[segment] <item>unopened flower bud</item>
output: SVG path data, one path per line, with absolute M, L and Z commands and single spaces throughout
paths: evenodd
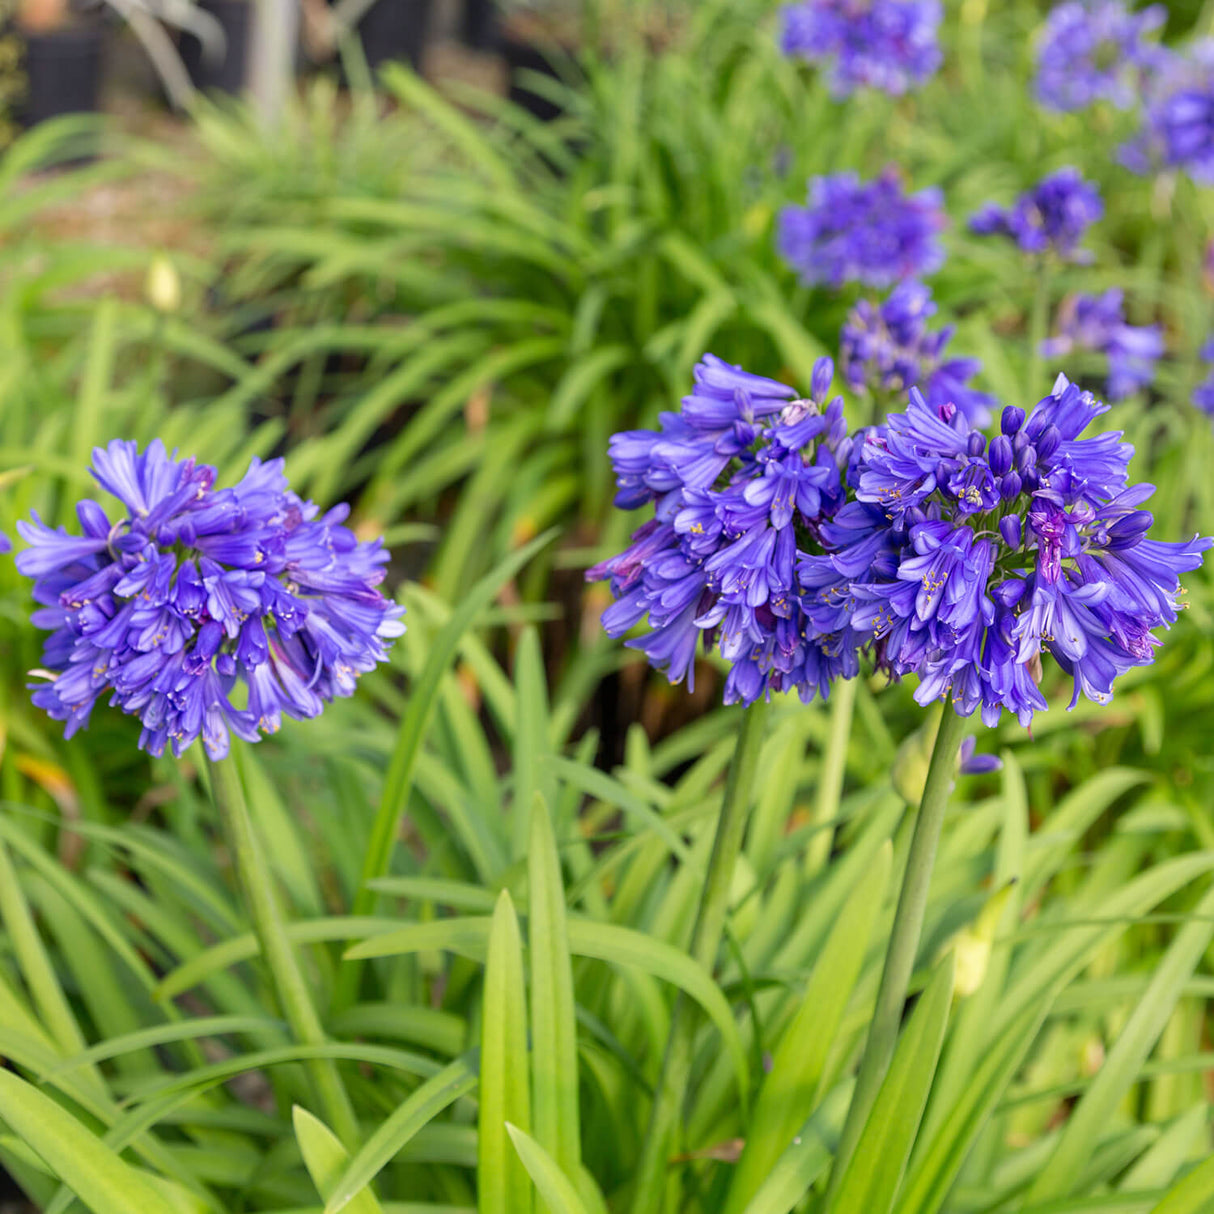
M 163 253 L 158 253 L 153 258 L 149 266 L 145 283 L 146 298 L 153 308 L 164 314 L 172 314 L 179 310 L 182 296 L 180 277 L 171 259 Z
M 991 593 L 993 598 L 1004 607 L 1010 610 L 1022 599 L 1027 587 L 1026 580 L 1019 578 L 1010 578 L 1005 580 L 993 589 Z
M 954 997 L 959 998 L 968 997 L 976 992 L 985 980 L 996 935 L 1014 884 L 1009 882 L 989 898 L 974 922 L 956 934 L 951 941 L 954 954 Z
M 921 728 L 909 735 L 899 747 L 892 766 L 891 779 L 895 791 L 910 805 L 916 806 L 921 802 L 930 764 L 931 754 L 939 724 L 939 713 L 931 715 Z
M 1022 541 L 1022 526 L 1019 517 L 1014 515 L 1008 515 L 999 521 L 999 531 L 1006 544 L 1013 549 L 1019 548 Z
M 964 929 L 954 938 L 953 945 L 955 963 L 953 987 L 954 998 L 964 998 L 974 994 L 981 986 L 986 976 L 992 949 L 991 941 L 979 936 L 971 929 Z
M 1016 434 L 1021 428 L 1024 422 L 1025 414 L 1024 410 L 1018 407 L 1009 405 L 1004 408 L 1001 417 L 1001 429 L 1003 434 L 1010 436 Z
M 989 462 L 992 473 L 997 476 L 1002 476 L 1010 470 L 1013 460 L 1013 452 L 1011 440 L 1005 434 L 1000 434 L 993 439 L 990 445 Z
M 814 401 L 821 403 L 829 390 L 834 371 L 834 363 L 830 357 L 821 357 L 815 363 L 812 371 L 811 386 L 811 394 Z
M 1039 459 L 1045 459 L 1052 455 L 1062 441 L 1062 434 L 1056 426 L 1050 424 L 1041 434 L 1035 444 Z
M 1138 510 L 1118 520 L 1109 527 L 1110 545 L 1115 548 L 1129 547 L 1138 542 L 1141 537 L 1153 524 L 1153 516 L 1150 511 Z

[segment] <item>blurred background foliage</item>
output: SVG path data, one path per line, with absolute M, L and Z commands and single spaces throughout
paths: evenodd
M 236 476 L 252 455 L 284 455 L 295 488 L 322 503 L 351 500 L 359 534 L 387 536 L 410 630 L 359 696 L 257 748 L 243 774 L 331 1047 L 366 1133 L 353 1158 L 311 1117 L 308 1087 L 240 907 L 228 859 L 194 765 L 146 758 L 132 722 L 102 711 L 70 745 L 27 704 L 24 673 L 40 661 L 25 585 L 1 560 L 0 1055 L 33 1086 L 0 1085 L 0 1161 L 39 1210 L 112 1209 L 105 1194 L 143 1185 L 166 1210 L 317 1211 L 339 1189 L 357 1211 L 623 1210 L 676 993 L 703 1009 L 682 1153 L 671 1165 L 670 1211 L 824 1211 L 821 1193 L 877 979 L 924 749 L 910 690 L 865 677 L 829 705 L 778 704 L 771 723 L 724 955 L 710 976 L 684 951 L 737 723 L 707 662 L 692 693 L 669 687 L 597 628 L 604 592 L 583 587 L 583 568 L 622 545 L 631 521 L 613 509 L 607 437 L 675 405 L 704 350 L 805 388 L 857 294 L 801 287 L 774 254 L 774 218 L 813 174 L 897 164 L 909 185 L 944 189 L 949 259 L 932 284 L 956 351 L 983 359 L 979 387 L 1025 406 L 1047 391 L 1054 371 L 1031 358 L 1025 329 L 1036 282 L 1015 248 L 970 237 L 964 217 L 1069 163 L 1100 185 L 1108 212 L 1089 240 L 1095 263 L 1057 271 L 1051 293 L 1124 287 L 1132 321 L 1164 325 L 1170 352 L 1153 387 L 1103 418 L 1137 444 L 1136 478 L 1155 481 L 1160 534 L 1214 532 L 1214 438 L 1189 400 L 1214 308 L 1201 261 L 1214 210 L 1193 183 L 1132 178 L 1113 158 L 1128 118 L 1045 114 L 1030 101 L 1031 45 L 1045 6 L 968 0 L 946 6 L 944 71 L 917 95 L 832 101 L 820 80 L 776 51 L 773 5 L 752 0 L 653 5 L 631 0 L 608 23 L 570 5 L 552 72 L 519 78 L 556 115 L 544 119 L 507 97 L 389 65 L 375 81 L 349 48 L 342 91 L 329 77 L 310 81 L 271 134 L 239 102 L 202 101 L 176 142 L 121 135 L 83 118 L 34 129 L 0 163 L 0 531 L 33 510 L 70 527 L 92 446 L 114 436 L 164 440 Z M 1199 572 L 1157 663 L 1124 679 L 1111 707 L 1058 708 L 978 742 L 1005 757 L 1002 776 L 962 779 L 947 826 L 897 1075 L 857 1159 L 832 1211 L 1193 1211 L 1210 1209 L 1211 1073 L 1214 644 L 1209 577 Z M 359 895 L 363 855 L 392 755 L 408 729 L 420 730 L 391 877 Z M 118 241 L 72 226 L 97 193 L 134 185 L 141 229 Z M 1174 3 L 1168 37 L 1207 32 L 1210 6 Z M 519 570 L 503 564 L 548 528 L 558 529 Z M 1066 368 L 1099 393 L 1100 362 Z M 848 396 L 851 420 L 868 421 L 873 402 Z

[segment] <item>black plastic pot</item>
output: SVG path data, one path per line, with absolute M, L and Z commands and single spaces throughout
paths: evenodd
M 254 0 L 199 0 L 199 7 L 217 20 L 222 27 L 225 39 L 222 59 L 213 59 L 203 53 L 202 44 L 196 36 L 187 32 L 183 33 L 180 43 L 181 57 L 195 86 L 202 91 L 215 91 L 235 95 L 243 92 L 247 82 L 248 63 L 254 16 Z
M 520 72 L 537 72 L 559 81 L 561 76 L 554 63 L 560 56 L 559 50 L 519 39 L 509 34 L 503 34 L 498 43 L 509 72 L 509 99 L 543 121 L 550 121 L 562 115 L 562 109 L 548 97 L 532 91 L 519 76 Z
M 496 4 L 494 0 L 464 0 L 460 31 L 461 39 L 467 47 L 478 50 L 491 50 L 496 48 L 498 38 Z
M 358 26 L 360 40 L 367 65 L 372 71 L 388 61 L 404 61 L 416 70 L 421 66 L 430 27 L 432 0 L 378 0 L 364 15 Z
M 24 71 L 26 78 L 25 96 L 19 107 L 19 118 L 27 127 L 64 114 L 95 112 L 98 108 L 100 86 L 103 32 L 99 23 L 81 22 L 57 30 L 22 34 L 25 44 Z

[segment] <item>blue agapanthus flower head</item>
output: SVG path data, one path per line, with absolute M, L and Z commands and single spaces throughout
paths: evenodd
M 1210 538 L 1170 544 L 1149 537 L 1153 516 L 1143 508 L 1154 486 L 1129 484 L 1130 446 L 1114 431 L 1085 437 L 1085 430 L 1107 407 L 1060 375 L 1052 393 L 1028 413 L 1012 405 L 1003 410 L 999 433 L 989 440 L 953 408 L 933 408 L 914 390 L 907 410 L 866 433 L 855 460 L 856 502 L 838 513 L 824 539 L 838 551 L 803 563 L 806 585 L 828 588 L 832 604 L 846 596 L 852 631 L 892 676 L 918 675 L 916 698 L 922 704 L 948 695 L 963 716 L 980 710 L 987 725 L 996 724 L 1005 708 L 1026 725 L 1047 704 L 1039 688 L 1042 657 L 1049 654 L 1074 679 L 1073 707 L 1081 694 L 1101 704 L 1110 698 L 1115 677 L 1153 660 L 1157 628 L 1170 626 L 1178 614 L 1179 574 L 1199 567 Z M 825 584 L 823 564 L 831 565 L 844 581 Z M 839 546 L 844 522 L 852 530 L 849 544 Z
M 1076 168 L 1066 167 L 1044 178 L 1034 187 L 1020 196 L 1010 208 L 988 203 L 970 219 L 970 229 L 978 235 L 1002 235 L 1014 240 L 1023 251 L 1032 254 L 1052 253 L 1064 259 L 1076 261 L 1090 260 L 1090 254 L 1078 247 L 1089 227 L 1103 215 L 1103 205 L 1097 186 L 1084 180 Z
M 897 170 L 890 168 L 866 183 L 850 172 L 811 179 L 807 206 L 786 206 L 779 216 L 778 252 L 807 285 L 827 284 L 835 288 L 852 281 L 876 288 L 888 287 L 903 279 L 930 275 L 945 262 L 939 234 L 946 222 L 941 191 L 932 187 L 914 194 L 904 194 Z
M 809 398 L 799 398 L 793 389 L 706 355 L 695 371 L 695 387 L 676 413 L 662 413 L 658 429 L 621 432 L 611 439 L 610 452 L 618 483 L 617 505 L 631 510 L 652 504 L 655 514 L 633 534 L 630 548 L 587 571 L 587 581 L 608 580 L 615 600 L 601 621 L 610 635 L 619 636 L 645 621 L 649 631 L 627 644 L 640 650 L 674 682 L 693 684 L 696 649 L 717 647 L 730 666 L 725 688 L 725 701 L 748 703 L 772 691 L 797 689 L 805 700 L 826 693 L 836 674 L 855 674 L 854 653 L 840 654 L 821 639 L 810 635 L 800 602 L 795 566 L 843 501 L 842 474 L 850 453 L 841 397 L 825 403 L 834 369 L 829 359 L 818 360 Z
M 1122 0 L 1069 0 L 1053 8 L 1042 32 L 1037 53 L 1036 94 L 1043 107 L 1062 112 L 1083 110 L 1098 101 L 1106 101 L 1120 109 L 1129 109 L 1138 102 L 1144 72 L 1154 71 L 1161 64 L 1161 48 L 1149 37 L 1165 23 L 1166 9 L 1157 3 L 1135 12 Z
M 1146 175 L 1168 169 L 1180 169 L 1200 183 L 1214 184 L 1214 40 L 1203 39 L 1191 44 L 1183 53 L 1167 52 L 1154 67 L 1144 85 L 1144 110 L 1139 134 L 1119 149 L 1119 161 L 1135 173 Z
M 99 696 L 142 721 L 141 747 L 158 756 L 168 744 L 178 755 L 200 736 L 211 758 L 222 758 L 229 749 L 229 731 L 250 742 L 278 728 L 283 717 L 315 717 L 331 697 L 352 695 L 357 677 L 385 659 L 387 645 L 404 631 L 403 610 L 379 592 L 388 555 L 379 541 L 361 543 L 344 524 L 349 508 L 341 505 L 324 513 L 289 490 L 281 461 L 253 461 L 246 475 L 232 488 L 215 488 L 216 469 L 168 454 L 158 439 L 141 453 L 134 442 L 116 440 L 93 452 L 92 476 L 124 507 L 114 519 L 93 499 L 78 503 L 79 536 L 47 526 L 38 517 L 17 527 L 29 546 L 16 556 L 19 572 L 34 579 L 35 625 L 50 631 L 32 701 L 65 726 L 66 737 L 85 726 Z
M 938 42 L 941 7 L 939 0 L 808 0 L 785 6 L 782 13 L 781 46 L 784 53 L 827 67 L 830 90 L 835 97 L 845 97 L 862 88 L 873 88 L 897 96 L 924 84 L 939 68 L 942 58 Z
M 944 351 L 954 332 L 951 325 L 932 331 L 927 324 L 936 309 L 929 287 L 911 279 L 897 285 L 880 305 L 864 298 L 854 306 L 841 330 L 841 368 L 845 380 L 853 390 L 881 394 L 905 392 L 910 386 L 918 386 L 931 407 L 952 403 L 976 426 L 988 423 L 994 398 L 969 386 L 968 381 L 981 371 L 981 361 L 971 358 L 947 357 Z
M 1111 288 L 1098 295 L 1081 294 L 1067 297 L 1060 310 L 1056 334 L 1042 343 L 1042 354 L 1048 358 L 1064 357 L 1077 348 L 1106 355 L 1108 362 L 1107 396 L 1111 400 L 1121 400 L 1153 382 L 1157 362 L 1164 352 L 1164 341 L 1161 326 L 1133 326 L 1125 322 L 1123 292 L 1117 288 Z

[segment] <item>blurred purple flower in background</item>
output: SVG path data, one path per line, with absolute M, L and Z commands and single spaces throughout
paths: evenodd
M 943 353 L 954 332 L 954 326 L 929 331 L 927 322 L 937 309 L 928 287 L 910 279 L 898 285 L 880 305 L 864 298 L 852 309 L 841 331 L 841 372 L 852 390 L 879 393 L 901 393 L 914 385 L 921 389 L 929 405 L 935 407 L 951 402 L 966 415 L 972 425 L 986 425 L 995 398 L 968 386 L 968 381 L 981 370 L 981 361 L 971 358 L 946 358 Z
M 1214 366 L 1212 366 L 1206 377 L 1194 390 L 1192 399 L 1194 405 L 1203 412 L 1214 418 Z M 1200 352 L 1201 359 L 1208 364 L 1214 364 L 1214 336 L 1207 339 Z
M 891 167 L 867 183 L 850 172 L 811 179 L 807 206 L 786 205 L 779 216 L 778 247 L 780 254 L 807 285 L 827 284 L 835 288 L 852 281 L 878 288 L 890 286 L 903 279 L 931 274 L 944 263 L 944 252 L 938 234 L 946 224 L 941 190 L 933 188 L 905 195 L 897 171 Z
M 1143 72 L 1159 67 L 1167 53 L 1147 37 L 1163 25 L 1167 11 L 1157 3 L 1135 12 L 1120 0 L 1070 0 L 1055 7 L 1050 13 L 1040 38 L 1037 55 L 1036 95 L 1043 106 L 1056 111 L 1077 111 L 1103 100 L 1121 109 L 1129 109 L 1138 102 Z
M 1078 294 L 1065 299 L 1059 313 L 1057 334 L 1042 343 L 1041 352 L 1047 358 L 1063 357 L 1078 348 L 1106 355 L 1108 362 L 1108 398 L 1120 401 L 1153 382 L 1156 362 L 1165 353 L 1161 326 L 1135 326 L 1125 323 L 1122 290 L 1111 288 L 1098 295 Z
M 332 697 L 352 695 L 357 677 L 386 659 L 387 644 L 404 631 L 403 610 L 378 591 L 388 557 L 380 541 L 360 542 L 343 524 L 349 507 L 338 506 L 324 513 L 289 490 L 280 461 L 253 462 L 243 479 L 230 489 L 214 489 L 215 469 L 168 455 L 158 439 L 140 454 L 135 443 L 116 440 L 93 454 L 93 477 L 127 509 L 115 522 L 92 499 L 79 502 L 80 537 L 45 525 L 38 517 L 17 527 L 29 546 L 15 558 L 19 572 L 34 579 L 35 625 L 50 631 L 42 660 L 51 680 L 35 686 L 33 702 L 64 723 L 67 737 L 86 725 L 97 698 L 110 691 L 110 703 L 144 723 L 139 746 L 158 756 L 169 743 L 178 755 L 201 735 L 211 759 L 227 755 L 230 731 L 250 742 L 279 728 L 282 716 L 315 717 Z
M 1020 196 L 1010 208 L 988 203 L 971 218 L 969 227 L 977 235 L 1003 235 L 1015 241 L 1024 252 L 1034 254 L 1052 252 L 1063 259 L 1079 261 L 1090 260 L 1090 255 L 1078 247 L 1089 227 L 1103 215 L 1104 209 L 1097 186 L 1083 179 L 1076 168 L 1066 167 L 1044 178 L 1034 187 Z
M 936 37 L 942 14 L 939 0 L 811 0 L 786 6 L 782 13 L 781 47 L 784 53 L 828 68 L 828 80 L 832 94 L 839 99 L 867 86 L 897 96 L 921 85 L 939 69 L 942 58 Z
M 1206 184 L 1214 183 L 1214 39 L 1201 39 L 1191 44 L 1182 52 L 1163 52 L 1144 85 L 1144 108 L 1141 129 L 1133 139 L 1119 149 L 1118 160 L 1134 172 L 1144 176 L 1167 169 L 1182 169 L 1196 181 Z

